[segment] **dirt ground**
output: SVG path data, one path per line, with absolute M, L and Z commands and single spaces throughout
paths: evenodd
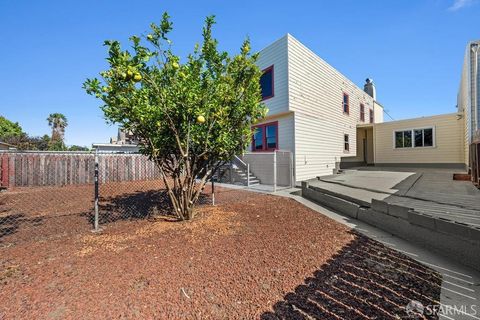
M 77 186 L 76 192 L 61 190 L 21 190 L 0 195 L 0 230 L 5 230 L 6 216 L 20 214 L 16 228 L 4 233 L 0 240 L 0 319 L 286 319 L 316 318 L 321 319 L 393 319 L 407 316 L 405 306 L 413 299 L 426 305 L 438 303 L 441 279 L 437 273 L 425 266 L 368 238 L 354 233 L 344 226 L 303 206 L 292 199 L 228 189 L 217 189 L 217 206 L 209 206 L 207 196 L 198 210 L 198 217 L 193 222 L 176 222 L 151 215 L 151 198 L 158 196 L 152 188 L 139 189 L 138 185 L 133 188 L 115 186 L 111 194 L 102 198 L 102 211 L 107 218 L 102 233 L 91 233 L 91 205 L 86 200 L 92 193 Z M 55 228 L 45 227 L 52 218 L 62 220 L 63 229 Z M 49 196 L 51 201 L 63 200 L 48 210 L 41 205 Z M 39 218 L 37 225 L 38 232 L 29 224 L 23 227 L 24 220 Z M 28 240 L 28 233 L 36 234 Z

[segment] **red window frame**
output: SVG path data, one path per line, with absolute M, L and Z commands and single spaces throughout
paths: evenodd
M 268 72 L 271 72 L 271 81 L 272 93 L 270 96 L 262 97 L 262 101 L 269 99 L 275 96 L 274 92 L 275 94 L 274 85 L 274 65 L 272 65 L 262 70 L 262 75 Z
M 252 152 L 265 152 L 274 151 L 279 149 L 278 138 L 278 121 L 273 121 L 275 122 L 271 122 L 258 125 L 252 126 L 252 137 L 251 148 Z M 274 126 L 275 128 L 276 148 L 267 148 L 267 142 L 266 127 L 269 126 Z M 255 148 L 254 129 L 258 129 L 263 131 L 262 138 L 262 149 L 260 150 L 256 150 Z
M 350 103 L 349 98 L 349 94 L 345 92 L 343 92 L 342 99 L 342 110 L 344 114 L 349 115 L 349 111 L 350 111 L 349 107 Z M 347 97 L 347 101 L 345 105 L 345 97 Z M 346 105 L 346 109 L 345 107 Z
M 373 109 L 369 109 L 369 119 L 370 123 L 374 123 L 374 114 Z
M 361 103 L 360 106 L 360 120 L 363 122 L 365 122 L 365 107 L 363 103 Z

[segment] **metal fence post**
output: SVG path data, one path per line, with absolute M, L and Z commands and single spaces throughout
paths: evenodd
M 294 169 L 293 153 L 291 151 L 289 154 L 289 165 L 290 183 L 290 187 L 295 187 Z
M 250 171 L 249 167 L 250 167 L 249 163 L 247 163 L 247 187 L 251 186 L 250 185 Z
M 95 160 L 95 169 L 94 184 L 95 192 L 94 207 L 95 211 L 94 224 L 94 231 L 99 231 L 99 210 L 98 206 L 99 198 L 99 174 L 98 153 L 98 148 L 97 150 L 96 148 L 94 162 Z
M 277 186 L 277 156 L 276 158 L 277 153 L 275 150 L 273 153 L 273 171 L 274 169 L 273 176 L 273 192 L 276 192 Z

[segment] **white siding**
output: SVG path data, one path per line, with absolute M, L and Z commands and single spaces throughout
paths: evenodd
M 335 166 L 335 162 L 339 162 L 342 156 L 356 156 L 356 125 L 360 123 L 360 103 L 365 104 L 365 119 L 367 123 L 369 109 L 373 108 L 373 99 L 361 89 L 289 34 L 288 39 L 288 58 L 289 104 L 290 110 L 295 112 L 295 147 L 296 181 L 308 179 L 318 176 L 331 174 Z M 344 114 L 342 106 L 343 92 L 346 92 L 349 96 L 350 111 L 349 115 Z M 345 154 L 343 141 L 344 134 L 348 134 L 350 139 L 350 152 Z M 380 116 L 376 120 L 384 120 Z
M 261 70 L 265 69 L 273 65 L 274 85 L 274 96 L 263 101 L 269 110 L 267 117 L 268 116 L 289 111 L 288 110 L 288 52 L 287 48 L 288 40 L 288 36 L 283 37 L 259 52 L 259 56 L 257 64 Z
M 294 120 L 293 113 L 286 114 L 280 115 L 277 117 L 269 117 L 263 121 L 257 124 L 261 124 L 268 123 L 278 121 L 278 146 L 279 150 L 282 150 L 294 152 Z

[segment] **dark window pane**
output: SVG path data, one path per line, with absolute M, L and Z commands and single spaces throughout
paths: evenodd
M 403 132 L 395 132 L 395 148 L 403 148 Z
M 260 79 L 260 83 L 262 96 L 262 99 L 267 98 L 273 96 L 273 69 L 270 69 L 263 73 L 263 74 Z
M 262 150 L 263 148 L 263 128 L 257 128 L 255 129 L 254 140 L 254 146 L 255 150 Z
M 276 143 L 276 139 L 274 138 L 267 138 L 267 148 L 270 149 L 275 149 L 277 148 Z
M 343 112 L 345 113 L 349 113 L 349 99 L 348 95 L 344 93 L 343 96 Z
M 423 130 L 414 130 L 415 140 L 415 147 L 423 147 Z
M 370 123 L 373 123 L 374 121 L 374 114 L 372 109 L 370 109 L 369 112 L 369 119 Z
M 277 126 L 275 125 L 270 125 L 266 127 L 266 131 L 267 147 L 269 149 L 276 149 L 277 147 L 276 143 L 277 139 L 276 134 L 277 136 Z
M 412 132 L 410 131 L 404 131 L 404 147 L 412 147 Z
M 425 129 L 424 132 L 424 146 L 433 146 L 433 129 Z

